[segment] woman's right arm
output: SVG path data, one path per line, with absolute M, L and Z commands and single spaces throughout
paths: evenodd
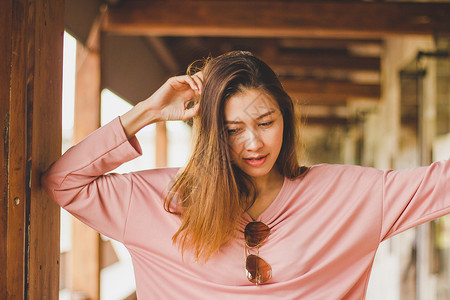
M 186 105 L 201 93 L 201 74 L 196 76 L 180 76 L 171 78 L 156 92 L 149 98 L 141 102 L 128 112 L 99 129 L 71 148 L 44 173 L 41 180 L 43 186 L 51 198 L 75 216 L 98 231 L 117 240 L 121 240 L 133 187 L 133 174 L 106 174 L 123 163 L 140 155 L 141 151 L 138 141 L 134 135 L 138 130 L 147 125 L 158 121 L 187 119 L 195 115 L 198 109 L 198 104 L 188 110 Z
M 125 134 L 119 118 L 115 119 L 94 132 L 64 153 L 41 177 L 42 186 L 50 197 L 59 205 L 83 222 L 97 231 L 118 241 L 122 241 L 128 210 L 133 188 L 133 176 L 129 174 L 106 174 L 125 162 L 141 155 L 141 149 L 135 137 L 128 139 Z

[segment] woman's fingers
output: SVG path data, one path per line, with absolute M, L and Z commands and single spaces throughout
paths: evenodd
M 176 76 L 169 79 L 167 83 L 170 89 L 163 89 L 161 93 L 159 93 L 159 102 L 164 111 L 162 115 L 165 120 L 186 120 L 198 115 L 199 104 L 197 103 L 191 107 L 190 103 L 195 101 L 195 98 L 201 94 L 202 84 L 202 75 L 197 73 L 191 76 L 189 75 Z
M 203 86 L 203 76 L 201 71 L 200 71 L 191 76 L 189 76 L 196 84 L 197 90 L 195 90 L 196 94 L 201 95 Z M 190 119 L 198 114 L 199 108 L 200 107 L 199 103 L 197 103 L 192 107 L 190 108 L 185 110 L 184 120 Z
M 198 72 L 191 77 L 191 79 L 192 77 L 194 81 L 195 81 L 200 93 L 202 92 L 203 82 L 203 77 L 201 72 Z
M 199 102 L 192 107 L 184 111 L 184 115 L 182 120 L 184 121 L 189 119 L 197 115 L 199 110 Z
M 184 75 L 180 76 L 176 76 L 169 79 L 167 83 L 176 91 L 182 91 L 186 89 L 186 86 L 189 86 L 193 91 L 198 90 L 198 88 L 195 81 L 188 75 Z
M 198 85 L 198 81 L 194 80 L 193 76 L 185 75 L 184 78 L 183 78 L 186 83 L 188 83 L 192 90 L 197 91 L 201 90 L 200 89 L 200 87 Z
M 200 78 L 202 82 L 203 80 L 203 75 L 202 71 L 198 71 L 200 72 L 196 72 L 193 76 L 196 76 Z
M 168 81 L 171 81 L 171 86 L 175 89 L 182 88 L 184 84 L 188 84 L 192 90 L 196 93 L 198 93 L 201 91 L 203 83 L 203 76 L 201 72 L 197 72 L 197 73 L 191 76 L 192 75 L 185 75 L 173 77 Z

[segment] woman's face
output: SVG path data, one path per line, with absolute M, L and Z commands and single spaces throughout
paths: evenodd
M 271 172 L 278 172 L 274 166 L 281 149 L 283 137 L 283 118 L 277 103 L 272 97 L 265 92 L 257 89 L 248 89 L 241 93 L 236 94 L 228 99 L 225 105 L 225 125 L 228 132 L 228 143 L 230 147 L 233 161 L 243 172 L 253 177 L 258 177 L 267 175 Z

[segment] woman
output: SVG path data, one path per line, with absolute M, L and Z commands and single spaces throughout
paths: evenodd
M 375 253 L 380 242 L 400 232 L 450 212 L 450 161 L 439 162 L 427 167 L 401 171 L 383 171 L 355 166 L 320 165 L 309 168 L 300 167 L 296 155 L 296 128 L 292 102 L 272 70 L 263 62 L 247 52 L 231 52 L 207 61 L 201 73 L 170 78 L 158 91 L 125 114 L 106 125 L 66 152 L 44 175 L 43 183 L 50 196 L 73 215 L 103 234 L 124 243 L 132 257 L 136 278 L 137 294 L 140 299 L 247 299 L 257 296 L 262 299 L 360 299 L 364 297 Z M 142 153 L 134 134 L 148 124 L 165 120 L 185 120 L 193 118 L 196 141 L 192 156 L 184 169 L 168 168 L 141 171 L 128 174 L 104 174 Z

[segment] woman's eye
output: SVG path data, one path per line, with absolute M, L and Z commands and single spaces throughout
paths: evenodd
M 270 121 L 268 122 L 260 123 L 259 126 L 265 127 L 270 126 L 273 122 L 274 121 Z
M 234 134 L 238 133 L 239 129 L 227 129 L 227 133 L 230 135 L 234 135 Z

